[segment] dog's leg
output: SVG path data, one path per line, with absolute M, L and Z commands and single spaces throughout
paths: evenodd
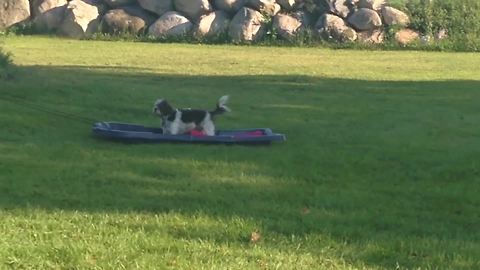
M 169 133 L 172 135 L 178 135 L 179 133 L 180 126 L 179 125 L 178 121 L 173 121 L 175 122 L 172 122 L 169 128 Z
M 214 123 L 210 120 L 211 121 L 206 121 L 203 126 L 203 129 L 204 133 L 208 136 L 214 136 L 215 134 L 215 128 Z

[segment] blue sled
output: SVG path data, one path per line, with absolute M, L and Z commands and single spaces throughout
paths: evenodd
M 221 130 L 217 131 L 215 136 L 193 136 L 189 134 L 181 135 L 173 135 L 163 134 L 163 130 L 159 128 L 146 127 L 141 125 L 123 123 L 109 122 L 99 122 L 94 124 L 92 130 L 93 134 L 103 139 L 119 141 L 129 143 L 163 143 L 167 142 L 190 143 L 210 143 L 233 144 L 268 144 L 275 141 L 286 141 L 286 135 L 273 133 L 271 129 L 266 128 L 233 130 Z

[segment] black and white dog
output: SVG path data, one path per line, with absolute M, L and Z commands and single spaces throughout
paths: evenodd
M 216 108 L 212 111 L 186 108 L 187 109 L 177 109 L 173 107 L 164 99 L 159 99 L 154 103 L 153 113 L 159 116 L 162 120 L 162 124 L 163 132 L 166 134 L 174 135 L 187 133 L 193 130 L 198 130 L 209 136 L 215 136 L 215 131 L 214 118 L 215 116 L 231 111 L 226 105 L 229 98 L 228 96 L 222 96 L 218 101 Z

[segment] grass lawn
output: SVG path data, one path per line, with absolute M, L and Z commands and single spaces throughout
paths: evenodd
M 79 41 L 40 37 L 6 37 L 4 43 L 5 49 L 13 54 L 16 67 L 15 80 L 0 81 L 0 269 L 480 269 L 480 54 L 333 50 L 312 48 L 287 48 Z M 90 124 L 37 110 L 46 108 L 94 119 L 160 125 L 150 111 L 156 98 L 165 97 L 178 106 L 212 108 L 219 96 L 230 93 L 232 113 L 217 119 L 220 128 L 270 127 L 289 136 L 287 142 L 261 147 L 181 144 L 129 145 L 98 140 L 90 135 Z M 24 99 L 25 103 L 14 103 L 4 99 L 12 96 Z M 259 241 L 249 241 L 253 232 L 261 236 Z

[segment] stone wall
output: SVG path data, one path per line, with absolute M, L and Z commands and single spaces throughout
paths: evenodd
M 54 32 L 60 35 L 76 38 L 88 37 L 99 31 L 112 34 L 125 33 L 137 35 L 149 35 L 155 38 L 164 38 L 190 36 L 205 38 L 218 36 L 227 37 L 233 43 L 254 42 L 260 40 L 271 30 L 275 31 L 279 38 L 290 40 L 301 34 L 307 30 L 321 38 L 340 42 L 383 43 L 385 38 L 385 26 L 395 25 L 398 30 L 395 35 L 396 40 L 403 45 L 420 38 L 419 33 L 408 28 L 409 18 L 405 13 L 390 6 L 383 0 L 316 0 L 316 2 L 304 2 L 308 0 L 93 0 L 0 0 L 0 30 L 27 21 L 31 22 L 38 32 Z

